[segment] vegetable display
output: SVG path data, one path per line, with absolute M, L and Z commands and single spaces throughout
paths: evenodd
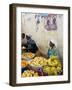
M 39 76 L 43 76 L 48 75 L 46 76 L 53 75 L 60 75 L 62 72 L 62 66 L 63 68 L 61 60 L 58 60 L 60 59 L 56 56 L 51 56 L 50 58 L 46 58 L 41 56 L 35 56 L 34 58 L 29 61 L 23 60 L 22 59 L 21 66 L 23 67 L 27 67 L 27 69 L 29 65 L 31 68 L 30 67 L 27 71 L 26 69 L 22 74 L 22 77 L 30 77 Z

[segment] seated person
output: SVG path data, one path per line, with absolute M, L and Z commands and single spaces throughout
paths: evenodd
M 49 46 L 49 48 L 47 54 L 48 57 L 55 56 L 57 56 L 58 55 L 56 47 L 54 42 L 52 41 L 50 41 Z
M 31 36 L 26 36 L 27 42 L 27 47 L 28 45 L 27 50 L 28 52 L 37 53 L 35 52 L 39 49 L 38 48 L 34 40 L 31 39 Z

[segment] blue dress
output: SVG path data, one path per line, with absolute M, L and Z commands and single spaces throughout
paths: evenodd
M 57 52 L 56 48 L 52 48 L 54 49 L 48 49 L 47 56 L 49 57 L 53 56 L 57 56 Z

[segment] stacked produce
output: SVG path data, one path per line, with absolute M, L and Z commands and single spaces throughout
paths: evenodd
M 53 56 L 49 58 L 48 61 L 48 65 L 47 65 L 43 67 L 43 71 L 46 73 L 48 73 L 48 75 L 57 75 L 61 73 L 62 71 L 62 64 L 59 59 L 55 56 Z
M 30 63 L 30 65 L 37 67 L 41 67 L 47 65 L 47 59 L 43 57 L 36 57 L 33 59 L 32 60 Z
M 34 77 L 43 76 L 48 75 L 46 76 L 53 75 L 60 75 L 62 72 L 62 64 L 58 57 L 56 56 L 51 56 L 50 58 L 46 58 L 42 56 L 35 56 L 35 54 L 29 53 L 26 54 L 26 52 L 23 56 L 24 59 L 22 60 L 21 65 L 21 66 L 24 70 L 22 74 L 22 77 Z M 28 62 L 25 58 L 32 58 L 32 59 L 29 61 Z M 24 69 L 25 67 L 26 69 L 27 70 Z M 34 57 L 33 59 L 32 57 Z
M 26 60 L 22 60 L 21 63 L 21 67 L 25 67 L 29 64 Z
M 49 75 L 57 75 L 61 73 L 62 71 L 62 64 L 58 58 L 59 57 L 53 56 L 52 55 L 49 59 L 43 58 L 45 57 L 36 57 L 30 62 L 30 66 L 31 65 L 35 67 L 42 67 L 43 68 L 43 72 Z
M 34 57 L 36 55 L 30 52 L 29 53 L 27 52 L 28 53 L 23 53 L 21 57 L 23 58 L 21 59 L 28 59 L 29 58 L 30 59 Z
M 33 71 L 34 70 L 27 70 L 23 72 L 22 77 L 38 77 L 38 73 Z

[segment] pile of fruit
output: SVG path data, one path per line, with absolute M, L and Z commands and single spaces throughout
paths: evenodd
M 32 58 L 36 55 L 34 53 L 28 52 L 30 53 L 26 52 L 28 53 L 23 53 L 21 57 L 22 57 L 22 59 Z
M 60 60 L 55 56 L 53 56 L 49 58 L 46 66 L 43 67 L 43 72 L 47 73 L 49 75 L 57 75 L 61 73 L 62 71 L 62 64 Z
M 41 57 L 36 57 L 30 61 L 22 60 L 21 65 L 23 67 L 29 66 L 29 65 L 32 67 L 26 70 L 22 73 L 22 77 L 32 77 L 39 76 L 41 72 L 44 77 L 45 73 L 47 75 L 60 75 L 62 72 L 62 64 L 58 57 L 54 56 L 49 57 L 51 58 L 46 58 L 39 56 Z M 38 69 L 41 68 L 41 71 Z M 38 70 L 39 70 L 39 71 L 38 72 Z
M 26 60 L 22 60 L 21 62 L 21 66 L 22 68 L 27 66 L 29 64 Z
M 31 66 L 40 67 L 47 65 L 47 59 L 43 57 L 36 57 L 33 59 L 32 60 L 30 63 Z
M 43 72 L 49 75 L 57 75 L 61 73 L 62 71 L 62 64 L 60 60 L 59 61 L 58 57 L 54 56 L 52 56 L 48 59 L 47 59 L 43 57 L 36 57 L 33 59 L 32 60 L 29 64 L 32 66 L 37 67 L 42 67 L 43 68 Z
M 26 70 L 22 73 L 22 77 L 38 77 L 39 76 L 37 72 L 35 72 L 32 70 Z

